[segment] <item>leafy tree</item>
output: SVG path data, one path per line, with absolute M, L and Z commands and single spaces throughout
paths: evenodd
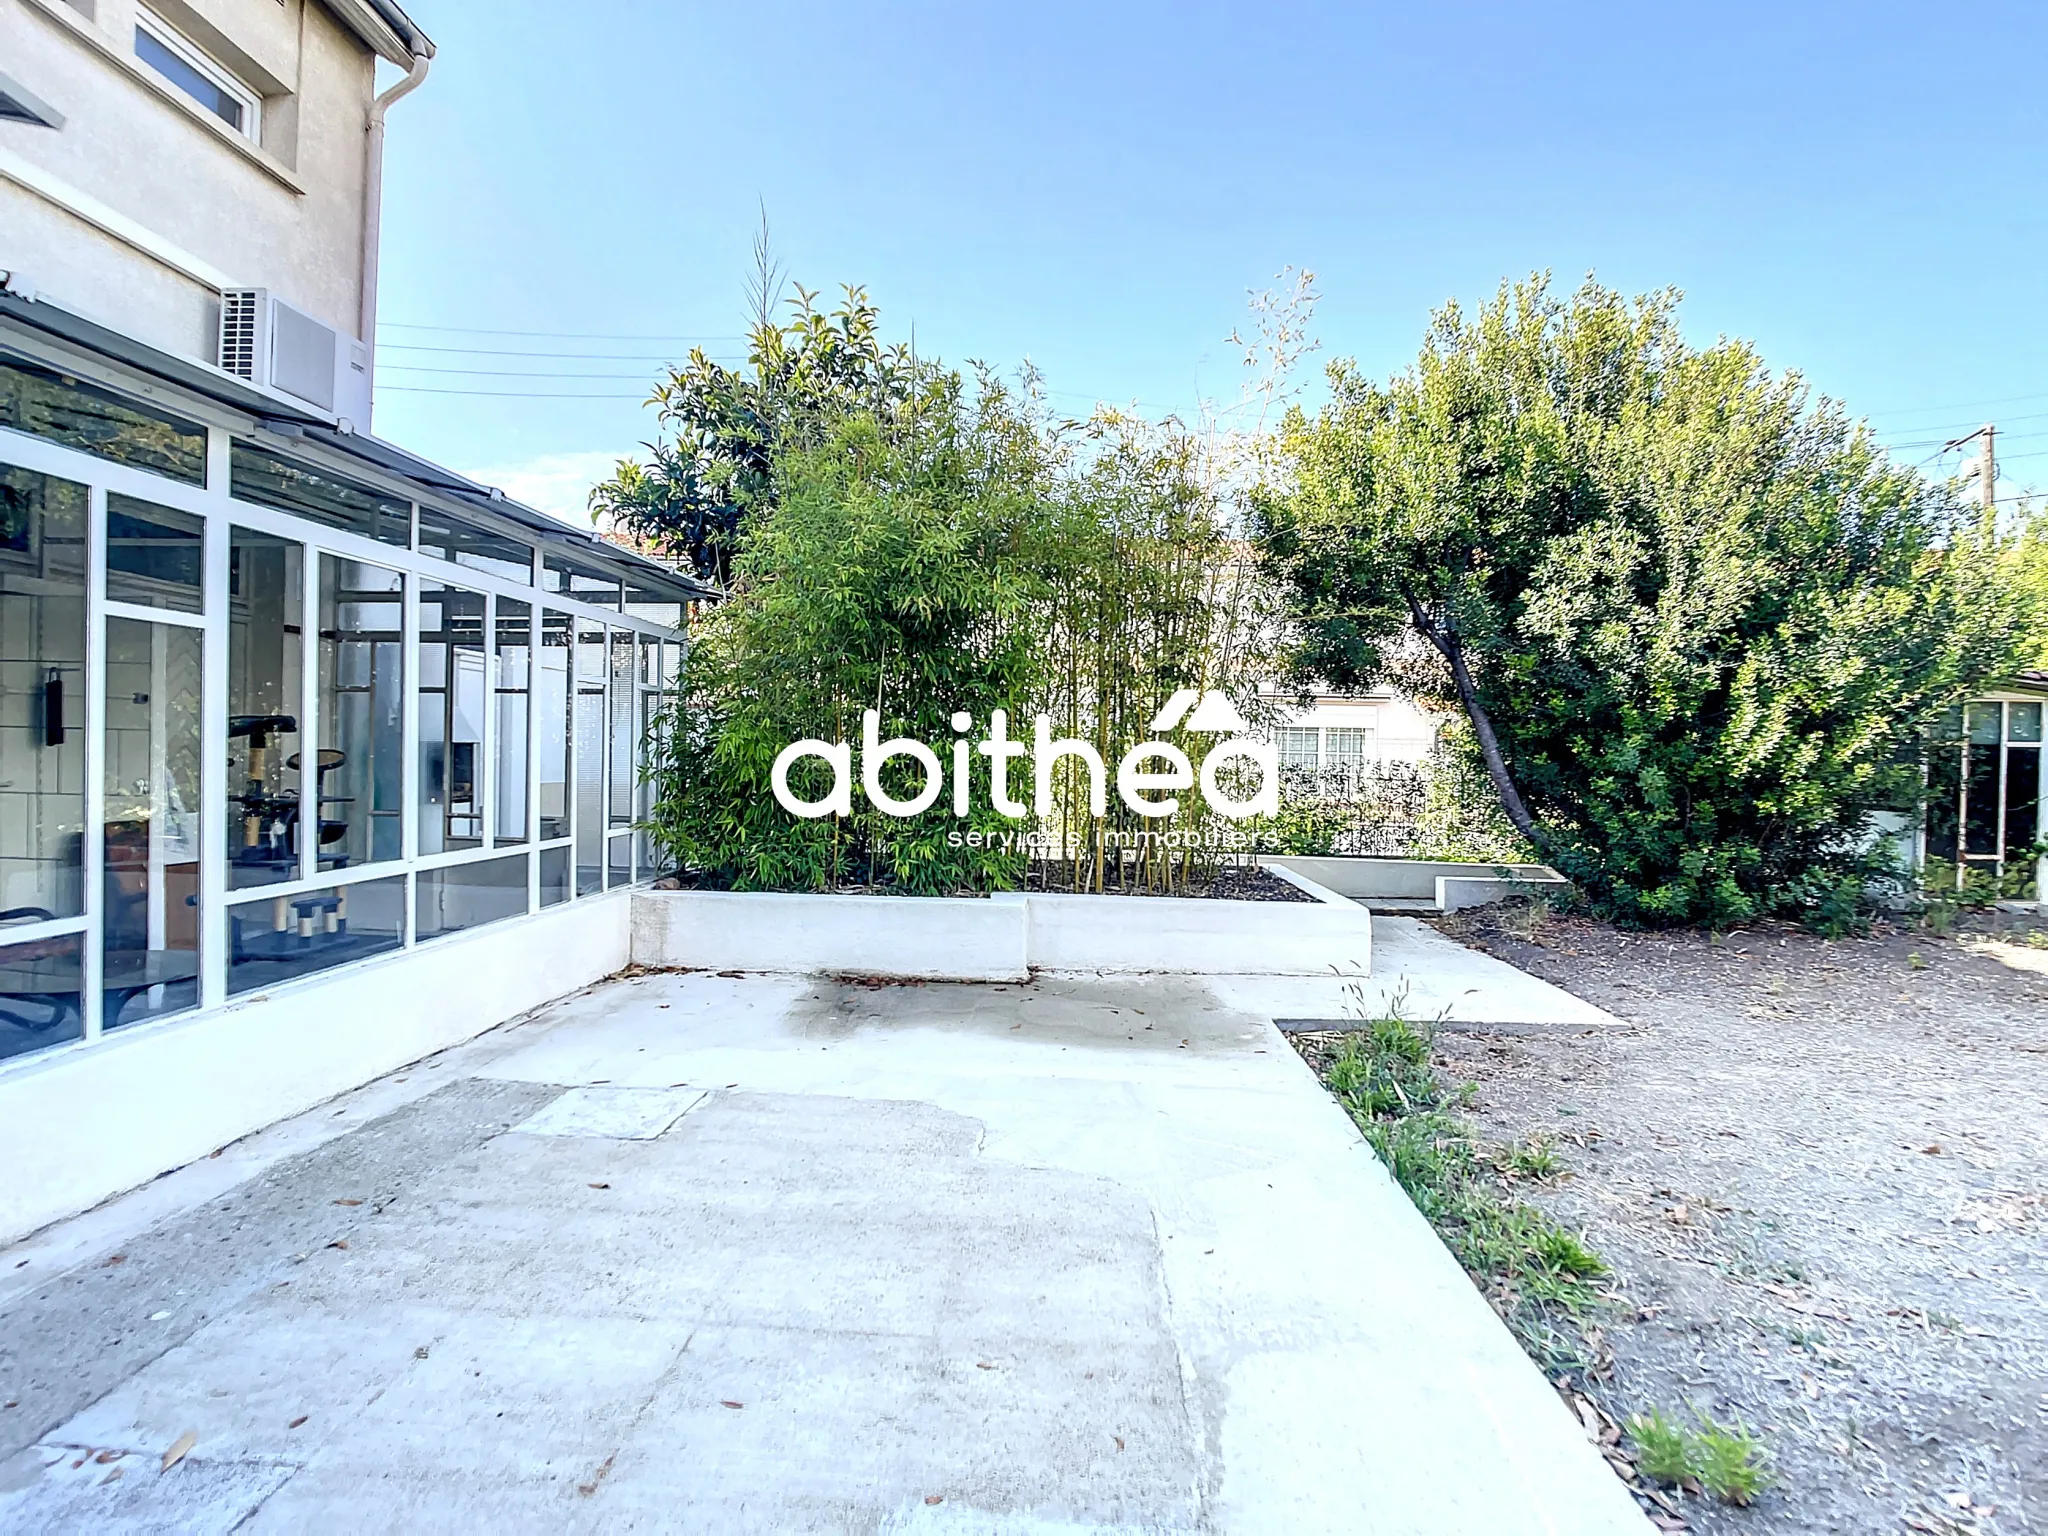
M 1039 692 L 1041 630 L 1031 621 L 1047 590 L 1048 537 L 1038 441 L 1002 388 L 985 379 L 970 402 L 957 375 L 942 375 L 922 403 L 901 405 L 888 420 L 867 409 L 829 419 L 816 446 L 782 448 L 769 460 L 770 491 L 740 530 L 730 595 L 694 628 L 677 704 L 663 733 L 651 830 L 666 852 L 711 883 L 742 889 L 826 889 L 852 880 L 925 895 L 1012 885 L 1022 877 L 1021 852 L 953 845 L 949 833 L 1013 830 L 980 794 L 969 817 L 954 816 L 948 794 L 913 819 L 884 817 L 856 789 L 850 815 L 800 821 L 773 800 L 770 769 L 783 747 L 804 738 L 859 742 L 863 709 L 879 710 L 881 740 L 904 736 L 935 745 L 946 763 L 953 710 L 967 710 L 982 727 L 995 707 L 1016 710 Z M 823 798 L 829 775 L 822 763 L 806 759 L 790 779 L 799 796 Z M 897 761 L 882 776 L 889 793 L 908 799 L 922 784 L 916 765 Z
M 904 344 L 883 345 L 876 329 L 877 310 L 860 287 L 845 287 L 841 302 L 828 313 L 818 308 L 816 291 L 798 287 L 785 322 L 772 318 L 778 277 L 767 255 L 765 237 L 757 243 L 756 315 L 750 328 L 748 360 L 743 368 L 728 368 L 694 348 L 686 365 L 670 372 L 649 397 L 663 431 L 647 447 L 649 461 L 620 460 L 612 477 L 593 488 L 588 499 L 593 516 L 650 542 L 658 552 L 680 559 L 698 576 L 723 586 L 729 581 L 744 521 L 771 506 L 777 494 L 775 455 L 819 447 L 848 413 L 865 412 L 885 427 L 903 418 L 902 408 L 919 391 L 943 387 L 943 371 L 917 365 Z
M 1951 491 L 1892 465 L 1867 432 L 1793 374 L 1775 374 L 1740 340 L 1694 349 L 1682 340 L 1670 291 L 1631 301 L 1590 281 L 1565 300 L 1541 277 L 1504 288 L 1474 316 L 1450 305 L 1434 316 L 1416 364 L 1381 387 L 1343 363 L 1332 368 L 1333 400 L 1313 418 L 1292 410 L 1282 430 L 1286 470 L 1258 500 L 1257 537 L 1266 566 L 1289 590 L 1296 620 L 1295 670 L 1303 680 L 1362 687 L 1427 657 L 1440 695 L 1464 710 L 1478 755 L 1513 827 L 1617 916 L 1640 921 L 1727 924 L 1772 911 L 1840 912 L 1866 878 L 1863 829 L 1870 808 L 1909 802 L 1917 786 L 1916 733 L 1936 710 L 2019 660 L 2030 615 L 2005 538 Z

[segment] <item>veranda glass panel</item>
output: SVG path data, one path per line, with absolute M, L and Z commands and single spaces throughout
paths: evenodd
M 339 475 L 325 468 L 280 457 L 246 443 L 236 441 L 231 447 L 231 494 L 239 499 L 285 511 L 327 526 L 346 530 L 403 549 L 411 545 L 411 503 Z
M 423 503 L 418 510 L 418 550 L 507 580 L 532 584 L 532 549 L 529 545 Z
M 605 627 L 598 625 L 579 628 L 576 652 L 575 736 L 577 895 L 585 894 L 603 889 L 604 838 L 606 829 L 604 810 L 606 722 L 604 683 L 606 667 Z
M 82 881 L 86 794 L 85 660 L 87 488 L 81 484 L 0 465 L 0 924 L 78 916 L 84 909 Z
M 539 882 L 539 899 L 541 907 L 545 907 L 567 901 L 571 895 L 572 850 L 565 846 L 540 851 Z
M 111 599 L 187 613 L 199 613 L 203 607 L 203 521 L 200 517 L 112 492 L 108 497 L 107 561 L 107 596 Z
M 482 594 L 424 581 L 419 601 L 418 770 L 418 852 L 423 855 L 481 846 L 484 832 L 484 725 L 488 691 L 485 645 L 485 600 Z
M 12 358 L 0 358 L 0 426 L 28 433 L 115 462 L 197 486 L 206 484 L 206 429 L 97 386 Z
M 81 1005 L 83 935 L 72 933 L 0 948 L 0 1060 L 79 1039 L 84 1031 Z M 12 925 L 0 924 L 0 937 Z
M 532 651 L 531 610 L 527 603 L 506 599 L 497 600 L 493 687 L 495 711 L 496 809 L 494 837 L 499 844 L 524 843 L 527 835 L 528 709 Z
M 636 766 L 640 719 L 636 686 L 636 635 L 628 630 L 611 631 L 610 673 L 609 822 L 613 830 L 630 826 L 634 818 Z
M 542 621 L 542 643 L 537 653 L 533 693 L 537 761 L 536 786 L 539 799 L 540 836 L 543 840 L 567 836 L 570 830 L 570 727 L 573 710 L 572 673 L 573 653 L 573 626 L 568 615 L 546 611 Z
M 103 1030 L 188 1009 L 198 1005 L 201 816 L 200 781 L 203 635 L 195 629 L 110 616 L 106 631 L 106 729 L 103 804 Z
M 493 859 L 420 872 L 416 877 L 415 938 L 423 940 L 523 914 L 527 911 L 527 855 L 520 854 L 504 859 Z
M 402 850 L 402 576 L 383 567 L 324 554 L 320 566 L 319 663 L 318 868 L 323 871 L 400 858 Z
M 299 715 L 302 709 L 303 629 L 302 545 L 266 534 L 235 527 L 230 540 L 229 618 L 228 827 L 228 888 L 237 889 L 296 879 L 300 873 Z
M 612 833 L 608 838 L 608 860 L 607 883 L 609 888 L 617 889 L 632 883 L 633 875 L 632 867 L 634 834 L 630 832 Z
M 227 989 L 231 995 L 253 990 L 401 947 L 403 941 L 405 880 L 403 875 L 285 896 L 248 900 L 229 909 L 229 963 Z

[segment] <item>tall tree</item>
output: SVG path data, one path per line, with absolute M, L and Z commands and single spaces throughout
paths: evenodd
M 1258 501 L 1262 558 L 1292 595 L 1300 678 L 1356 687 L 1384 678 L 1424 646 L 1444 697 L 1463 710 L 1493 786 L 1515 828 L 1617 914 L 1638 920 L 1727 923 L 1772 910 L 1836 908 L 1862 889 L 1866 812 L 1911 799 L 1917 730 L 1936 709 L 2020 660 L 2030 610 L 2004 536 L 1950 490 L 1892 465 L 1867 432 L 1793 374 L 1773 374 L 1746 343 L 1726 340 L 1695 350 L 1680 336 L 1674 292 L 1630 300 L 1593 282 L 1561 299 L 1542 276 L 1504 288 L 1473 316 L 1452 305 L 1434 315 L 1416 364 L 1381 387 L 1344 364 L 1332 368 L 1333 400 L 1313 418 L 1292 411 L 1282 430 L 1285 471 Z
M 647 447 L 648 461 L 624 460 L 588 496 L 594 518 L 610 522 L 687 564 L 693 573 L 722 586 L 730 582 L 741 526 L 775 500 L 775 455 L 815 448 L 826 440 L 835 421 L 864 412 L 883 422 L 894 421 L 916 393 L 944 387 L 940 370 L 919 367 L 904 344 L 884 345 L 877 332 L 877 311 L 862 288 L 848 286 L 829 313 L 818 306 L 816 291 L 797 286 L 785 320 L 776 321 L 782 275 L 768 248 L 765 221 L 755 246 L 756 271 L 746 293 L 752 313 L 747 363 L 741 368 L 726 368 L 695 347 L 684 366 L 670 371 L 649 396 L 662 430 Z

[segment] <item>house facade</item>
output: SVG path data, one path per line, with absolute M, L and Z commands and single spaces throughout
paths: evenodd
M 0 1240 L 25 1232 L 619 968 L 626 958 L 625 890 L 660 872 L 645 833 L 649 742 L 680 665 L 688 610 L 705 588 L 374 437 L 371 416 L 381 114 L 424 77 L 433 45 L 387 0 L 0 0 L 0 895 Z

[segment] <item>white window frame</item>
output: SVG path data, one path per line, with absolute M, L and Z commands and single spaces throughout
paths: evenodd
M 238 103 L 243 108 L 243 122 L 239 130 L 209 110 L 208 115 L 220 121 L 222 126 L 260 145 L 261 138 L 262 97 L 160 16 L 146 7 L 137 6 L 135 25 Z M 147 69 L 147 60 L 137 60 Z M 204 102 L 194 102 L 205 111 Z M 176 81 L 166 81 L 175 88 Z

